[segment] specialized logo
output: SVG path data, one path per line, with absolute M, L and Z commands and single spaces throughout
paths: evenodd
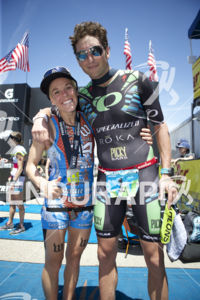
M 116 160 L 121 160 L 128 159 L 126 152 L 126 147 L 124 146 L 125 147 L 120 147 L 110 148 L 111 160 L 115 161 Z
M 96 129 L 96 133 L 98 133 L 110 131 L 121 129 L 126 129 L 131 128 L 135 126 L 139 126 L 139 120 L 137 120 L 135 121 L 128 122 L 113 124 L 111 124 L 97 128 Z

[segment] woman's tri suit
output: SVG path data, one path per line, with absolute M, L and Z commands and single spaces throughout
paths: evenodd
M 82 113 L 80 113 L 80 140 L 77 159 L 76 169 L 70 169 L 64 145 L 59 126 L 58 117 L 53 114 L 51 119 L 55 127 L 56 133 L 54 141 L 52 145 L 47 151 L 48 157 L 50 160 L 51 170 L 49 180 L 50 181 L 61 177 L 60 185 L 63 192 L 61 199 L 53 199 L 55 200 L 46 199 L 42 211 L 42 223 L 43 229 L 64 229 L 70 226 L 81 229 L 89 229 L 92 225 L 93 214 L 92 201 L 93 167 L 94 162 L 93 159 L 94 141 L 91 127 L 84 117 Z M 73 146 L 75 131 L 75 126 L 65 125 L 71 149 Z M 88 209 L 84 208 L 87 205 Z
M 90 83 L 79 91 L 79 102 L 81 109 L 93 128 L 97 146 L 97 152 L 100 166 L 99 169 L 97 182 L 98 186 L 94 211 L 94 218 L 95 226 L 98 236 L 103 237 L 112 237 L 118 235 L 125 216 L 126 208 L 126 200 L 131 201 L 134 214 L 137 220 L 141 239 L 159 241 L 160 237 L 160 206 L 158 200 L 158 169 L 152 147 L 147 144 L 140 136 L 140 132 L 142 128 L 147 127 L 147 121 L 151 121 L 154 126 L 163 122 L 163 116 L 158 97 L 158 91 L 153 89 L 152 84 L 144 74 L 138 71 L 118 70 L 112 78 L 108 85 L 103 87 Z

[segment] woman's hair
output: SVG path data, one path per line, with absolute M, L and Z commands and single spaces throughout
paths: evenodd
M 20 132 L 14 131 L 10 134 L 10 138 L 14 140 L 19 144 L 23 143 L 22 142 L 22 134 Z
M 106 29 L 99 23 L 97 22 L 93 22 L 89 21 L 91 22 L 83 22 L 79 24 L 76 25 L 74 29 L 74 35 L 69 37 L 70 38 L 72 47 L 73 47 L 74 53 L 76 53 L 76 45 L 79 40 L 87 35 L 97 38 L 105 50 L 108 46 L 107 33 Z

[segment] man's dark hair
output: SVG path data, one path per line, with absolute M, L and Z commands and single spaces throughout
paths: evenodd
M 97 38 L 105 50 L 108 46 L 107 33 L 106 29 L 99 23 L 97 22 L 93 22 L 89 21 L 91 22 L 83 22 L 79 24 L 76 25 L 74 29 L 74 35 L 69 37 L 70 38 L 72 47 L 73 47 L 74 53 L 76 53 L 76 45 L 79 40 L 87 35 L 89 35 Z

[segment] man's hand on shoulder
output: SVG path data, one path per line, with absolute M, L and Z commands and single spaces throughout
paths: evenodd
M 34 140 L 39 143 L 44 143 L 47 149 L 50 145 L 49 125 L 48 121 L 48 117 L 46 114 L 40 112 L 36 114 L 36 115 L 33 119 L 32 135 L 33 140 Z M 45 116 L 45 114 L 46 115 L 46 119 Z

